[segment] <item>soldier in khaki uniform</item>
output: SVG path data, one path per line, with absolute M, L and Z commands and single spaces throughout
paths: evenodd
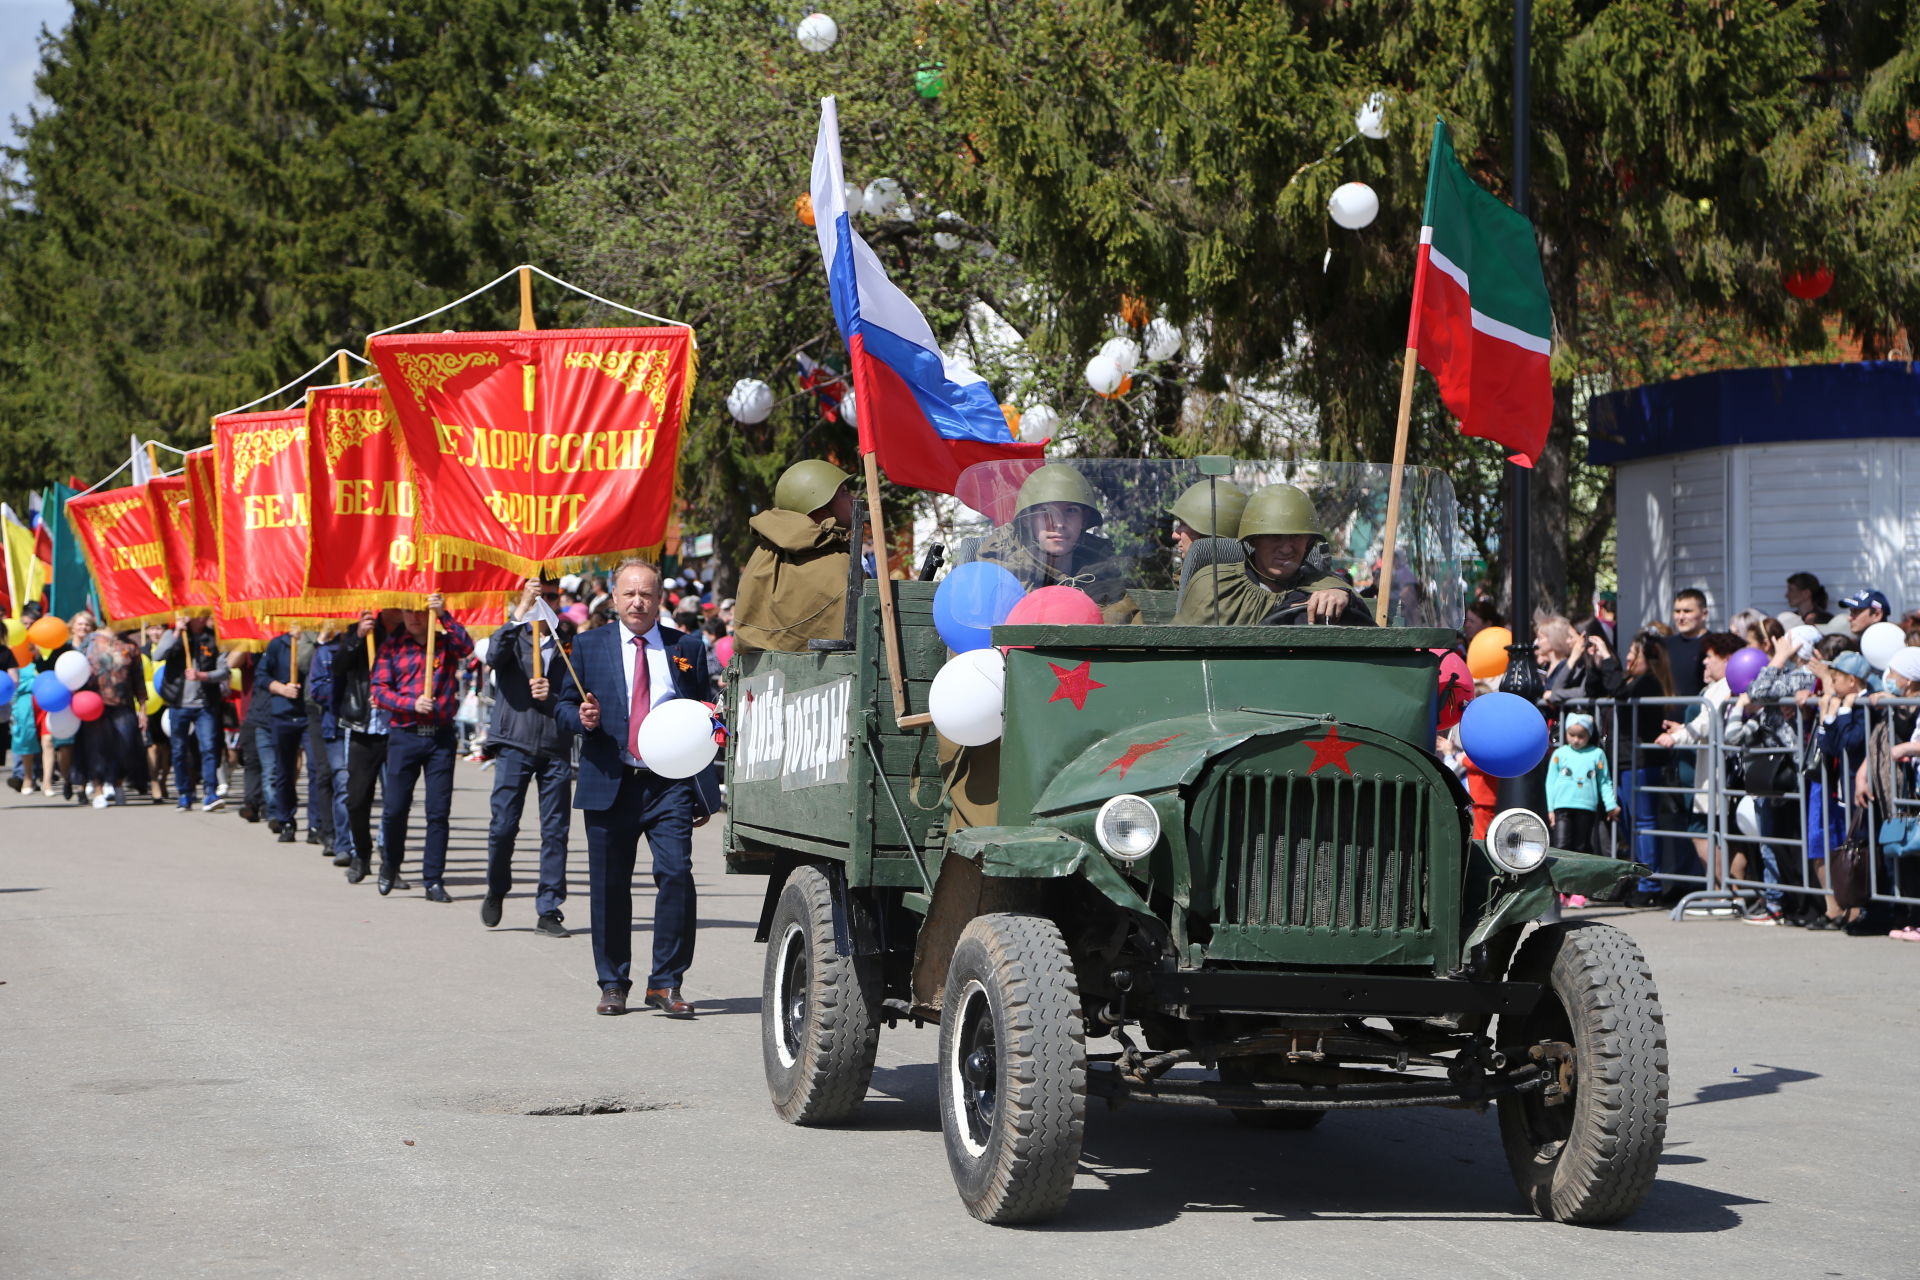
M 775 488 L 774 506 L 755 515 L 750 522 L 757 542 L 741 578 L 734 610 L 734 636 L 738 648 L 805 652 L 811 639 L 844 639 L 844 610 L 849 571 L 852 514 L 851 477 L 824 461 L 813 459 L 795 463 L 782 474 Z
M 1246 502 L 1237 533 L 1247 552 L 1240 562 L 1204 566 L 1191 575 L 1173 624 L 1178 625 L 1260 625 L 1282 608 L 1297 608 L 1303 616 L 1285 621 L 1373 625 L 1373 615 L 1349 582 L 1333 571 L 1310 499 L 1301 489 L 1287 484 L 1271 484 L 1256 491 Z
M 1067 464 L 1055 463 L 1040 467 L 1024 480 L 1017 494 L 1013 521 L 989 534 L 976 553 L 976 559 L 998 564 L 1012 573 L 1028 591 L 1061 584 L 1078 588 L 1100 605 L 1107 623 L 1129 623 L 1137 620 L 1138 607 L 1125 591 L 1125 566 L 1106 537 L 1092 531 L 1104 522 L 1094 488 L 1079 472 Z
M 1194 543 L 1204 538 L 1235 539 L 1248 497 L 1245 491 L 1228 482 L 1202 480 L 1185 489 L 1166 510 L 1173 518 L 1171 536 L 1176 550 L 1183 558 L 1191 551 Z

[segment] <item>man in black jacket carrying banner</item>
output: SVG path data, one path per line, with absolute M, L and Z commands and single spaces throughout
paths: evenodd
M 488 737 L 489 750 L 495 750 L 488 853 L 488 888 L 481 907 L 481 921 L 490 929 L 501 922 L 503 901 L 513 887 L 512 860 L 529 784 L 537 786 L 541 834 L 535 932 L 558 939 L 571 936 L 563 922 L 572 782 L 571 741 L 562 735 L 555 721 L 550 676 L 559 663 L 560 623 L 551 606 L 559 597 L 558 581 L 528 578 L 510 624 L 494 634 L 487 657 L 495 678 L 495 697 Z M 539 619 L 540 676 L 534 677 L 534 619 Z

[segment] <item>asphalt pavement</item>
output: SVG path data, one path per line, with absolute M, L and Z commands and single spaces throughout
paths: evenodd
M 309 844 L 277 844 L 261 825 L 139 802 L 103 811 L 0 792 L 0 1275 L 40 1276 L 1067 1277 L 1299 1276 L 1306 1277 L 1910 1277 L 1920 1270 L 1920 1131 L 1906 1093 L 1920 1061 L 1920 945 L 1594 910 L 1637 935 L 1648 954 L 1667 1009 L 1674 1106 L 1659 1180 L 1639 1214 L 1612 1229 L 1565 1228 L 1525 1215 L 1508 1178 L 1492 1115 L 1436 1109 L 1336 1114 L 1307 1134 L 1243 1131 L 1228 1116 L 1143 1107 L 1092 1108 L 1082 1170 L 1066 1213 L 1043 1228 L 988 1228 L 969 1219 L 954 1194 L 937 1125 L 931 1028 L 884 1033 L 871 1098 L 851 1128 L 807 1131 L 781 1124 L 767 1103 L 759 1047 L 761 949 L 752 941 L 764 881 L 725 875 L 715 827 L 697 833 L 702 933 L 686 992 L 704 1011 L 697 1021 L 595 1016 L 581 832 L 576 821 L 568 941 L 536 936 L 529 884 L 494 931 L 480 925 L 488 772 L 461 764 L 447 905 L 352 885 Z M 646 954 L 650 889 L 637 891 L 637 953 Z M 530 875 L 537 819 L 528 812 L 519 870 Z

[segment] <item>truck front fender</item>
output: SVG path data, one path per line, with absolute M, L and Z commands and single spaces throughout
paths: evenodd
M 1042 880 L 1081 876 L 1119 907 L 1149 915 L 1153 913 L 1138 891 L 1098 849 L 1065 831 L 1051 827 L 969 827 L 948 837 L 948 854 L 972 861 L 985 876 Z

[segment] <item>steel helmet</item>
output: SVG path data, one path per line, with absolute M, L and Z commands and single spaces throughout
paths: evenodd
M 1323 538 L 1311 500 L 1305 492 L 1292 484 L 1278 483 L 1261 487 L 1248 498 L 1240 517 L 1238 536 L 1242 541 L 1257 535 L 1306 535 Z
M 778 508 L 805 515 L 830 504 L 840 488 L 851 480 L 850 476 L 823 460 L 809 459 L 792 464 L 782 474 L 775 487 L 774 504 Z
M 1201 536 L 1234 538 L 1248 499 L 1245 491 L 1227 481 L 1201 480 L 1183 491 L 1166 510 Z
M 1104 521 L 1098 505 L 1098 495 L 1088 481 L 1073 467 L 1062 463 L 1052 463 L 1039 467 L 1022 483 L 1016 498 L 1016 518 L 1041 505 L 1059 502 L 1078 504 L 1087 511 L 1084 529 L 1095 528 Z

